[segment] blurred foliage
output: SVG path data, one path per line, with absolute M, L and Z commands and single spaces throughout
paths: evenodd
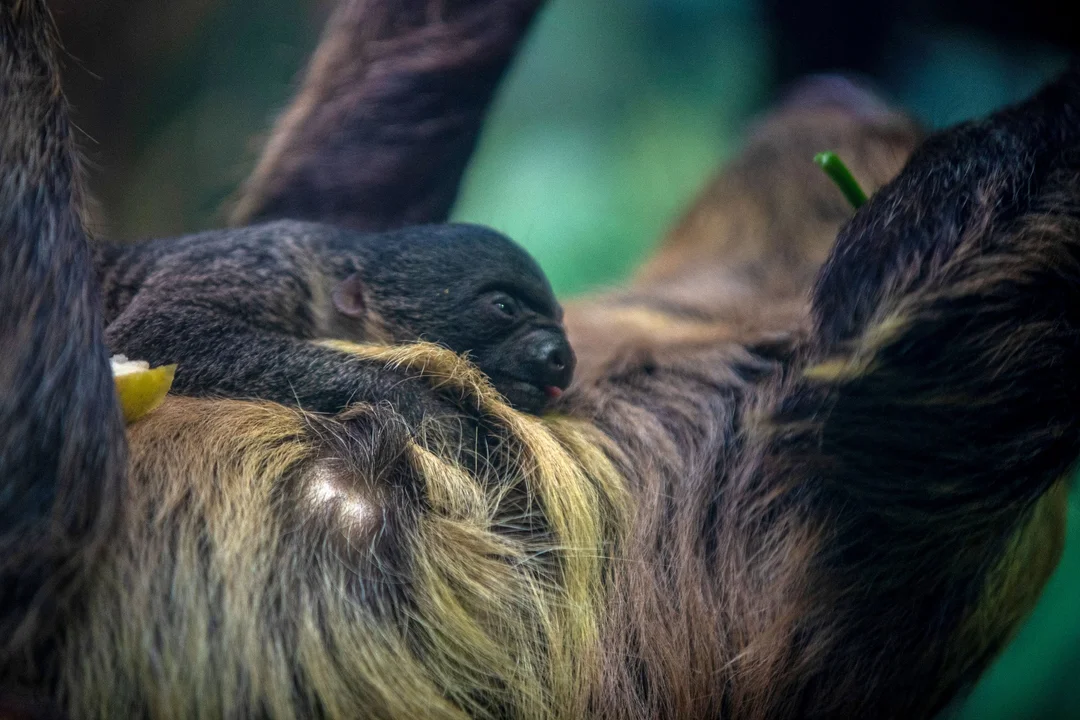
M 547 9 L 504 87 L 474 161 L 457 208 L 456 217 L 489 224 L 510 234 L 534 253 L 562 295 L 621 280 L 656 241 L 731 150 L 749 111 L 762 102 L 769 75 L 768 36 L 753 6 L 740 2 L 705 4 L 685 0 L 676 7 L 639 2 L 555 2 Z
M 753 0 L 554 0 L 539 22 L 498 101 L 465 184 L 455 217 L 498 227 L 524 244 L 544 266 L 561 295 L 573 294 L 623 279 L 736 145 L 746 125 L 774 94 L 771 31 Z M 315 41 L 323 7 L 289 0 L 262 0 L 257 13 L 239 0 L 225 0 L 212 11 L 183 47 L 149 70 L 148 90 L 119 112 L 133 113 L 131 161 L 105 193 L 107 228 L 113 237 L 135 237 L 185 231 L 221 224 L 220 208 L 254 158 L 254 136 L 264 131 L 293 86 L 294 78 Z M 911 27 L 892 51 L 889 77 L 876 78 L 890 95 L 930 125 L 939 126 L 980 114 L 1026 95 L 1063 63 L 1056 53 L 1040 48 L 1004 47 L 972 33 Z M 957 714 L 966 720 L 1080 717 L 1080 613 L 1080 508 L 1073 504 L 1066 555 L 1034 615 Z M 105 176 L 112 161 L 90 146 L 91 156 Z

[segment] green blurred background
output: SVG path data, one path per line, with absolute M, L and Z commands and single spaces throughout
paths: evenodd
M 639 260 L 738 142 L 747 124 L 776 95 L 781 77 L 777 60 L 785 41 L 765 8 L 754 0 L 554 0 L 539 20 L 495 107 L 456 209 L 456 218 L 489 224 L 512 235 L 536 255 L 563 296 L 619 281 Z M 55 0 L 55 10 L 72 57 L 67 79 L 86 138 L 99 221 L 105 235 L 118 239 L 177 233 L 221 224 L 223 202 L 249 169 L 257 148 L 256 138 L 287 98 L 329 7 L 318 0 L 185 0 L 172 3 L 125 0 Z M 955 23 L 921 24 L 907 20 L 893 33 L 875 78 L 889 95 L 933 128 L 980 114 L 1027 94 L 1063 64 L 1062 52 L 1032 41 L 1003 40 Z M 1080 718 L 1080 612 L 1080 526 L 1075 492 L 1066 553 L 1034 616 L 960 710 L 962 718 Z

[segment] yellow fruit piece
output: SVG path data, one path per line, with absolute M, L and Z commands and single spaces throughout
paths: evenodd
M 111 361 L 117 393 L 121 404 L 125 421 L 130 424 L 153 410 L 162 403 L 172 384 L 176 368 L 175 364 L 150 369 L 148 363 L 139 361 L 129 361 L 123 356 L 114 356 Z

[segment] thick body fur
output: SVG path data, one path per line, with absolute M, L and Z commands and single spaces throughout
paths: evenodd
M 270 403 L 174 398 L 128 430 L 129 473 L 108 475 L 84 445 L 73 466 L 27 476 L 5 466 L 2 487 L 85 488 L 94 531 L 77 537 L 101 552 L 65 556 L 81 572 L 59 576 L 48 592 L 78 592 L 79 604 L 61 606 L 62 622 L 37 624 L 23 636 L 37 664 L 0 664 L 2 688 L 24 688 L 38 716 L 151 717 L 894 718 L 932 717 L 974 681 L 1027 613 L 1060 555 L 1066 495 L 1061 478 L 1080 452 L 1077 368 L 1080 324 L 1080 72 L 1074 69 L 1027 103 L 921 141 L 916 127 L 859 90 L 810 84 L 771 114 L 626 290 L 570 304 L 565 317 L 583 369 L 553 416 L 539 419 L 508 409 L 471 364 L 438 347 L 337 346 L 413 389 L 424 406 L 366 401 L 330 418 Z M 497 3 L 388 3 L 344 2 L 338 17 L 402 15 L 397 30 L 409 38 L 424 18 L 491 55 L 491 37 L 453 22 L 455 15 L 498 17 Z M 83 320 L 99 331 L 78 347 L 104 362 L 100 317 L 56 312 L 46 326 L 26 320 L 42 302 L 72 302 L 42 286 L 40 298 L 3 295 L 5 313 L 39 346 L 61 347 Z M 39 5 L 3 1 L 3 69 L 52 61 Z M 299 104 L 340 102 L 335 112 L 383 118 L 350 59 L 312 69 L 321 87 L 342 89 Z M 809 162 L 824 147 L 839 151 L 874 197 L 847 222 L 842 196 Z M 4 392 L 51 421 L 98 434 L 63 404 L 30 405 L 45 386 L 9 372 L 9 325 L 3 325 Z M 274 136 L 268 173 L 318 157 L 322 148 L 305 130 L 287 124 Z M 55 201 L 36 216 L 86 254 L 77 223 L 56 226 L 49 217 L 74 217 L 71 201 Z M 370 193 L 353 171 L 325 176 L 338 192 Z M 3 517 L 24 517 L 24 527 L 41 528 L 43 515 L 7 503 Z M 76 376 L 108 407 L 105 373 Z M 3 188 L 27 166 L 3 156 Z M 36 565 L 7 563 L 6 572 L 31 583 Z M 25 604 L 7 602 L 3 622 L 25 618 Z M 18 95 L 33 107 L 47 107 L 54 95 Z M 399 208 L 424 202 L 397 185 Z M 422 55 L 424 69 L 437 74 L 439 51 Z M 24 447 L 5 425 L 2 450 Z M 74 163 L 70 147 L 61 145 L 52 162 Z M 0 538 L 11 545 L 22 538 L 4 524 Z M 108 431 L 95 448 L 123 444 Z M 44 234 L 14 236 L 28 249 Z
M 158 364 L 179 363 L 174 388 L 180 394 L 269 400 L 322 412 L 341 412 L 356 398 L 423 407 L 423 401 L 409 396 L 408 385 L 382 375 L 379 368 L 316 340 L 395 343 L 422 341 L 437 343 L 470 357 L 518 409 L 539 411 L 547 401 L 546 387 L 565 388 L 573 371 L 573 357 L 561 323 L 562 312 L 541 269 L 523 249 L 494 230 L 467 224 L 415 226 L 384 233 L 364 233 L 319 223 L 280 221 L 247 227 L 103 248 L 96 259 L 105 300 L 106 340 L 112 351 Z M 512 313 L 496 310 L 496 302 Z

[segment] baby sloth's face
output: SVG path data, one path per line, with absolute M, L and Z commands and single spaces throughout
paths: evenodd
M 473 225 L 449 225 L 426 229 L 431 242 L 417 242 L 409 253 L 399 255 L 403 277 L 408 277 L 411 310 L 397 315 L 405 326 L 422 339 L 440 343 L 459 353 L 466 353 L 512 405 L 525 412 L 537 413 L 570 385 L 576 361 L 563 325 L 563 312 L 542 269 L 525 250 L 501 233 Z
M 477 331 L 470 348 L 463 348 L 511 405 L 525 412 L 537 413 L 569 386 L 575 368 L 575 357 L 562 324 L 562 311 L 552 296 L 546 299 L 517 296 L 512 290 L 493 289 L 479 295 L 469 316 L 469 322 Z
M 437 343 L 471 359 L 515 408 L 536 414 L 570 385 L 576 361 L 562 322 L 563 313 L 541 268 L 525 250 L 501 233 L 476 225 L 448 224 L 411 227 L 376 235 L 348 235 L 344 242 L 356 252 L 356 271 L 337 286 L 332 295 L 336 309 L 358 326 L 350 332 L 363 338 L 363 322 L 374 317 L 395 343 L 422 340 Z

